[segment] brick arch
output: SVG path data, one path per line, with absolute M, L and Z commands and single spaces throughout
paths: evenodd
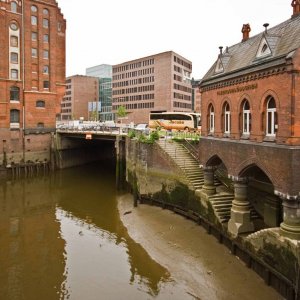
M 280 103 L 279 98 L 276 92 L 272 90 L 267 90 L 262 96 L 260 102 L 260 107 L 259 109 L 261 113 L 264 111 L 266 103 L 266 99 L 270 96 L 272 96 L 274 99 L 276 104 L 276 108 L 280 109 Z
M 245 94 L 242 95 L 238 101 L 237 106 L 237 112 L 241 112 L 242 106 L 243 101 L 246 99 L 250 104 L 250 110 L 254 109 L 253 108 L 253 104 L 250 96 L 249 95 L 245 93 Z
M 222 100 L 220 103 L 220 110 L 222 113 L 224 105 L 226 102 L 228 103 L 230 107 L 230 111 L 232 111 L 233 106 L 231 102 L 230 98 L 227 98 L 227 97 L 223 99 Z
M 215 162 L 213 161 L 223 163 L 227 170 L 228 170 L 228 169 L 224 161 L 225 160 L 221 158 L 220 155 L 216 154 L 210 156 L 209 157 L 206 161 L 205 166 L 206 167 L 213 166 L 217 165 L 212 163 Z
M 278 187 L 278 183 L 275 176 L 273 176 L 273 175 L 265 164 L 260 161 L 255 157 L 250 157 L 250 158 L 244 161 L 235 168 L 235 174 L 239 177 L 243 177 L 243 172 L 247 169 L 252 166 L 256 166 L 262 170 L 270 180 L 274 187 Z
M 216 105 L 213 99 L 211 99 L 207 102 L 206 109 L 206 114 L 208 111 L 208 109 L 210 105 L 213 105 L 214 109 L 216 109 Z

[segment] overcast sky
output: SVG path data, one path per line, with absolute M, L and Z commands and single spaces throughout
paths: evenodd
M 292 13 L 291 0 L 171 0 L 108 0 L 104 1 L 96 0 L 57 0 L 67 22 L 67 48 L 66 52 L 67 76 L 78 74 L 85 74 L 85 68 L 101 64 L 117 64 L 146 56 L 171 50 L 192 61 L 193 67 L 192 76 L 196 79 L 201 79 L 217 58 L 220 46 L 226 47 L 240 42 L 242 38 L 241 28 L 243 24 L 250 23 L 252 36 L 262 32 L 264 23 L 269 23 L 271 27 L 288 19 Z

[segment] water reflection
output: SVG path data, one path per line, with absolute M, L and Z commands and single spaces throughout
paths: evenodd
M 64 275 L 65 263 L 64 254 L 65 242 L 60 236 L 60 225 L 55 216 L 55 204 L 51 195 L 51 181 L 48 177 L 43 179 L 25 180 L 21 180 L 17 182 L 2 182 L 0 185 L 0 270 L 0 299 L 40 299 L 45 297 L 45 299 L 55 299 L 61 297 L 61 286 L 65 279 Z
M 146 251 L 129 237 L 126 229 L 120 221 L 117 208 L 117 192 L 115 188 L 114 165 L 100 164 L 64 170 L 43 178 L 36 178 L 14 182 L 0 182 L 0 299 L 120 299 L 120 294 L 122 298 L 141 299 L 148 299 L 150 295 L 155 297 L 166 283 L 172 285 L 168 271 L 150 258 Z

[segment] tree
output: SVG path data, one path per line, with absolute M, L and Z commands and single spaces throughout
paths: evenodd
M 117 111 L 118 120 L 120 120 L 121 122 L 122 125 L 122 121 L 127 115 L 129 113 L 127 112 L 125 107 L 122 105 L 120 106 L 119 107 Z
M 127 116 L 128 112 L 127 114 L 126 108 L 122 105 L 120 106 L 119 107 L 117 111 L 117 115 L 119 118 L 123 118 Z

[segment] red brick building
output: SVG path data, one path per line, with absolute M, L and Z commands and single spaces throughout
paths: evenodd
M 234 183 L 235 197 L 231 211 L 231 218 L 228 224 L 229 231 L 234 235 L 255 230 L 250 218 L 249 201 L 253 204 L 268 226 L 279 226 L 281 220 L 281 232 L 287 236 L 300 239 L 300 206 L 299 202 L 300 187 L 300 6 L 300 0 L 292 1 L 293 13 L 291 18 L 269 29 L 269 24 L 264 24 L 264 31 L 250 38 L 251 27 L 246 23 L 242 29 L 242 42 L 224 49 L 220 46 L 220 52 L 216 61 L 204 77 L 201 83 L 202 103 L 202 132 L 200 158 L 205 170 L 207 181 L 216 169 L 223 170 Z M 216 191 L 210 182 L 210 194 Z M 252 198 L 248 197 L 247 189 L 252 191 Z
M 191 81 L 192 63 L 188 60 L 172 51 L 169 51 L 134 60 L 113 66 L 113 77 L 112 86 L 113 104 L 112 109 L 115 114 L 120 106 L 124 106 L 129 114 L 128 115 L 129 122 L 142 123 L 148 123 L 150 112 L 174 111 L 181 112 L 192 112 L 192 88 Z
M 56 116 L 60 111 L 60 103 L 65 91 L 65 38 L 66 22 L 55 0 L 33 1 L 7 0 L 0 2 L 0 43 L 1 47 L 0 58 L 0 163 L 7 163 L 31 160 L 42 160 L 49 159 L 51 134 L 55 129 Z

